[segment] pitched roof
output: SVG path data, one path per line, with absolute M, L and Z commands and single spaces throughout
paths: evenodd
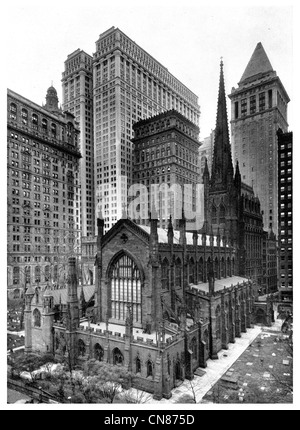
M 54 300 L 54 305 L 56 305 L 60 303 L 62 304 L 66 304 L 67 302 L 67 297 L 68 295 L 67 288 L 59 288 L 55 289 L 53 288 L 49 288 L 45 291 L 44 295 L 46 294 L 45 293 L 52 296 Z M 85 301 L 87 302 L 90 300 L 93 295 L 95 291 L 95 285 L 86 285 L 82 286 L 78 286 L 77 289 L 77 294 L 79 301 L 80 299 L 81 293 L 83 290 Z
M 240 83 L 246 80 L 259 74 L 263 74 L 274 71 L 266 53 L 260 41 L 256 47 L 240 80 Z

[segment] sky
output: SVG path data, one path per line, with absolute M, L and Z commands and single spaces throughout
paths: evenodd
M 57 90 L 60 101 L 62 101 L 61 80 L 65 60 L 70 53 L 79 48 L 92 55 L 95 51 L 95 44 L 100 34 L 113 26 L 118 27 L 127 35 L 163 65 L 177 78 L 198 96 L 201 113 L 200 118 L 200 139 L 207 137 L 215 126 L 216 115 L 220 57 L 223 57 L 226 90 L 227 94 L 231 92 L 232 87 L 236 87 L 258 42 L 262 43 L 272 65 L 292 99 L 293 30 L 292 21 L 293 12 L 292 4 L 274 1 L 246 2 L 226 2 L 226 8 L 219 2 L 152 0 L 150 2 L 133 0 L 111 2 L 99 0 L 71 1 L 67 0 L 44 2 L 33 0 L 5 2 L 4 11 L 7 17 L 5 35 L 6 59 L 6 87 L 39 104 L 44 103 L 47 89 L 52 83 Z M 292 102 L 290 102 L 288 112 L 289 126 L 292 130 Z M 229 99 L 226 106 L 230 117 Z

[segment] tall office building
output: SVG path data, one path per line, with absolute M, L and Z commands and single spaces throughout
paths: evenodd
M 80 161 L 80 179 L 81 201 L 81 210 L 79 214 L 82 234 L 85 237 L 94 235 L 95 219 L 94 200 L 95 196 L 94 187 L 94 155 L 93 132 L 93 85 L 92 62 L 92 57 L 81 50 L 79 49 L 70 54 L 65 62 L 65 69 L 63 73 L 62 84 L 63 88 L 63 109 L 72 113 L 79 125 L 80 130 L 79 143 L 82 158 Z
M 101 209 L 105 218 L 105 230 L 109 229 L 122 215 L 122 209 L 127 200 L 127 188 L 132 182 L 132 173 L 133 155 L 132 151 L 133 123 L 170 109 L 175 109 L 196 125 L 198 125 L 200 112 L 198 102 L 198 97 L 177 79 L 163 66 L 128 37 L 119 29 L 113 27 L 101 34 L 96 44 L 96 51 L 93 58 L 94 99 L 95 175 L 96 203 Z
M 264 215 L 264 229 L 273 229 L 276 236 L 278 231 L 277 226 L 277 206 L 278 202 L 277 181 L 277 139 L 276 132 L 280 127 L 284 132 L 288 129 L 287 116 L 287 105 L 290 99 L 284 87 L 272 66 L 261 43 L 258 43 L 244 72 L 238 84 L 238 88 L 233 88 L 229 97 L 231 101 L 231 136 L 233 159 L 239 161 L 240 170 L 243 181 L 253 187 L 255 194 L 259 197 Z
M 8 181 L 7 227 L 8 290 L 13 290 L 17 298 L 27 285 L 44 286 L 49 283 L 64 284 L 67 274 L 67 259 L 70 254 L 76 256 L 80 253 L 79 204 L 79 184 L 78 169 L 80 154 L 78 147 L 79 130 L 72 114 L 62 111 L 58 106 L 57 91 L 51 86 L 47 93 L 45 106 L 41 107 L 15 92 L 8 90 L 7 116 L 7 177 Z
M 142 120 L 132 126 L 136 136 L 132 140 L 134 146 L 133 181 L 137 186 L 136 191 L 141 194 L 137 199 L 140 203 L 140 211 L 135 215 L 139 217 L 128 216 L 142 224 L 148 225 L 150 213 L 154 204 L 158 213 L 161 228 L 167 228 L 170 216 L 177 221 L 182 218 L 182 209 L 184 209 L 185 217 L 189 220 L 194 219 L 196 211 L 196 200 L 197 186 L 199 182 L 198 159 L 199 139 L 198 141 L 199 130 L 197 126 L 175 110 L 171 110 L 148 119 Z M 203 222 L 198 228 L 202 227 Z
M 293 210 L 292 189 L 293 185 L 292 168 L 292 156 L 293 136 L 293 132 L 283 133 L 281 129 L 277 131 L 278 143 L 278 188 L 279 192 L 278 201 L 278 225 L 279 233 L 278 237 L 279 247 L 279 291 L 281 300 L 291 301 L 293 292 L 293 231 L 292 222 Z

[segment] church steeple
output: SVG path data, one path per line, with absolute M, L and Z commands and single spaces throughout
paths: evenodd
M 224 78 L 223 69 L 223 62 L 221 58 L 220 69 L 220 75 L 219 88 L 218 101 L 216 125 L 215 134 L 214 145 L 213 160 L 211 178 L 211 185 L 213 189 L 224 190 L 228 190 L 228 185 L 233 182 L 233 167 L 231 153 L 231 148 L 229 138 L 228 124 Z

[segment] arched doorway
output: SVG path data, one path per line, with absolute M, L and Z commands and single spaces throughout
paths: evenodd
M 265 326 L 266 322 L 266 315 L 265 311 L 261 308 L 259 308 L 258 310 L 257 308 L 256 315 L 256 323 L 259 324 L 264 324 Z

